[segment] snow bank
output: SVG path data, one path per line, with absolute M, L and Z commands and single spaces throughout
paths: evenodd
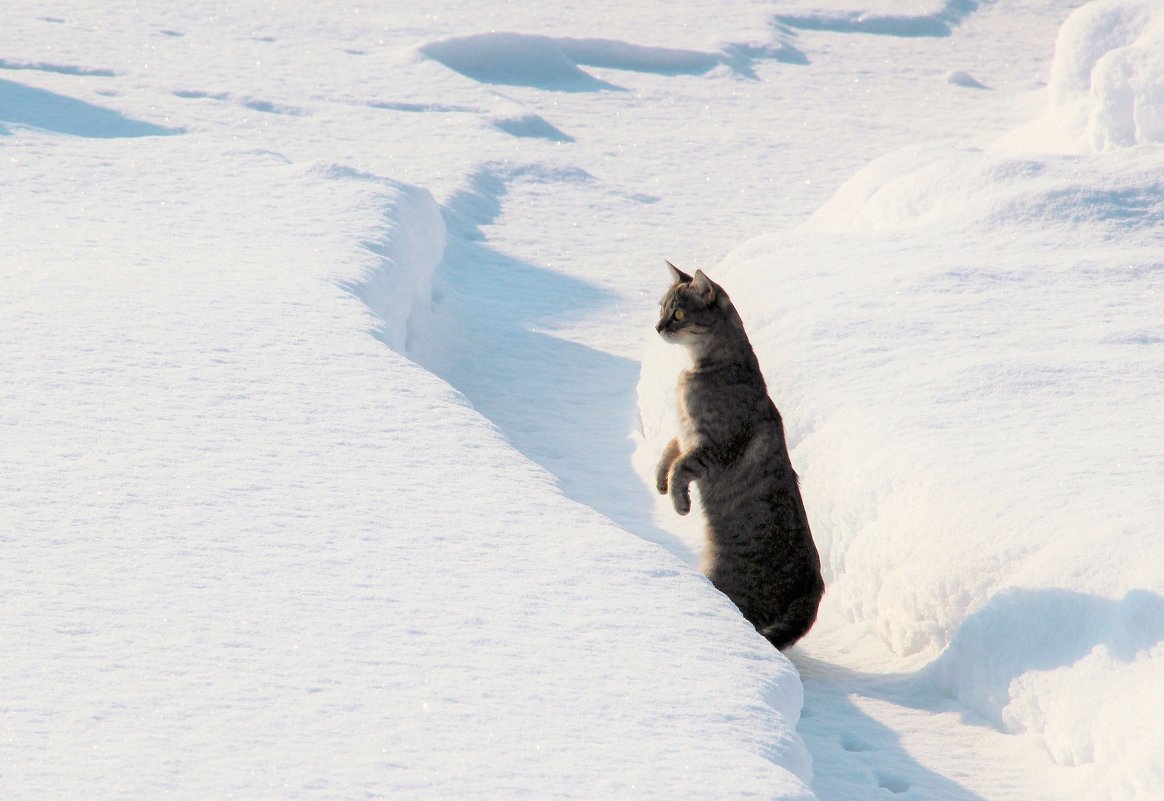
M 377 336 L 399 354 L 408 351 L 411 330 L 423 325 L 431 308 L 433 273 L 443 258 L 446 245 L 446 229 L 440 210 L 431 193 L 421 188 L 332 165 L 319 170 L 324 180 L 351 179 L 371 182 L 386 206 L 377 240 L 365 243 L 364 247 L 380 258 L 359 279 L 343 284 L 366 303 L 379 322 Z
M 1164 221 L 1159 145 L 1150 143 L 1158 104 L 1154 75 L 1164 50 L 1154 45 L 1159 7 L 1144 2 L 1088 6 L 1069 19 L 1058 42 L 1056 92 L 1071 90 L 1063 60 L 1091 43 L 1092 80 L 1085 88 L 1092 109 L 1114 108 L 1111 75 L 1125 75 L 1135 102 L 1122 106 L 1137 133 L 1113 151 L 1118 126 L 1096 110 L 1090 133 L 1104 133 L 1089 156 L 1017 150 L 1013 139 L 984 151 L 922 145 L 890 154 L 867 165 L 797 230 L 750 241 L 712 271 L 736 301 L 782 412 L 829 585 L 819 624 L 802 645 L 812 655 L 815 638 L 903 676 L 890 700 L 938 712 L 954 700 L 967 717 L 1036 742 L 1054 764 L 1088 768 L 1065 798 L 1092 798 L 1099 787 L 1114 798 L 1149 800 L 1164 782 L 1158 677 L 1164 666 L 1164 545 L 1161 541 L 1164 414 L 1158 399 L 1161 371 L 1159 230 Z M 658 342 L 646 354 L 639 391 L 648 457 L 670 437 L 676 354 Z
M 1097 0 L 1075 10 L 1059 30 L 1048 88 L 1049 104 L 1046 116 L 1018 134 L 1014 140 L 1030 147 L 1055 141 L 1062 148 L 1082 152 L 1107 150 L 1139 144 L 1164 142 L 1164 7 L 1141 0 Z
M 335 284 L 355 290 L 374 310 L 389 345 L 408 345 L 409 324 L 432 298 L 426 287 L 451 238 L 430 193 L 403 183 L 329 165 L 301 166 L 208 137 L 138 139 L 129 160 L 123 144 L 22 135 L 0 209 L 19 231 L 55 226 L 54 237 L 17 234 L 0 316 L 0 412 L 5 614 L 0 621 L 6 706 L 0 752 L 5 797 L 433 798 L 721 797 L 756 798 L 810 799 L 811 761 L 795 730 L 802 693 L 794 668 L 769 647 L 704 579 L 661 550 L 564 497 L 552 477 L 521 455 L 456 390 L 368 335 L 368 308 Z M 101 195 L 99 216 L 55 190 Z

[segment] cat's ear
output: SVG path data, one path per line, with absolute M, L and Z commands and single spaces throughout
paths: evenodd
M 700 268 L 695 273 L 691 283 L 691 288 L 700 295 L 704 297 L 707 303 L 710 304 L 715 303 L 718 292 L 718 287 L 706 275 Z
M 689 283 L 693 280 L 691 276 L 678 269 L 670 261 L 664 260 L 669 269 L 674 281 L 677 283 Z

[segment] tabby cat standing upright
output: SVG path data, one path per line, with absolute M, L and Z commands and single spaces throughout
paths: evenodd
M 675 282 L 663 298 L 657 331 L 668 342 L 684 345 L 693 363 L 679 378 L 680 435 L 667 444 L 657 468 L 657 490 L 669 495 L 680 516 L 690 512 L 689 484 L 697 482 L 707 524 L 707 545 L 702 569 L 715 586 L 733 601 L 747 619 L 780 650 L 799 640 L 813 625 L 824 589 L 819 559 L 787 449 L 781 417 L 769 396 L 759 365 L 740 318 L 726 293 L 700 270 L 690 277 L 667 262 Z

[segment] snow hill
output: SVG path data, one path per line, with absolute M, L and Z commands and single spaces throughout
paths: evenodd
M 6 225 L 0 285 L 0 798 L 686 798 L 1152 801 L 1163 787 L 1164 547 L 1161 248 L 1164 213 L 1164 12 L 1155 1 L 789 0 L 776 4 L 451 1 L 424 5 L 20 2 L 6 9 L 0 57 L 0 214 Z M 671 428 L 678 353 L 653 336 L 654 305 L 667 284 L 662 258 L 707 269 L 736 300 L 782 413 L 830 588 L 816 629 L 786 655 L 775 652 L 694 568 L 702 544 L 696 515 L 679 520 L 644 480 Z

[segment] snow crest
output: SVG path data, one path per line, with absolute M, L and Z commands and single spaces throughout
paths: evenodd
M 1060 28 L 1050 75 L 1048 111 L 1042 119 L 1020 133 L 1019 142 L 1028 144 L 1037 139 L 1057 141 L 1065 151 L 1094 152 L 1149 143 L 1164 143 L 1164 6 L 1139 0 L 1097 0 L 1075 10 Z
M 433 273 L 444 257 L 447 234 L 440 208 L 428 190 L 393 180 L 364 174 L 346 167 L 330 166 L 321 170 L 324 176 L 331 179 L 368 181 L 382 186 L 376 195 L 384 205 L 383 230 L 377 240 L 364 243 L 364 247 L 377 257 L 361 279 L 343 285 L 366 303 L 378 320 L 377 337 L 398 353 L 406 354 L 412 340 L 412 332 L 422 326 L 430 313 Z

